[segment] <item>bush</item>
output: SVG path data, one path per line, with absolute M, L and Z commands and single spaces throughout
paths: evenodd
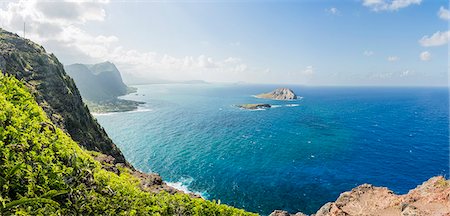
M 119 175 L 102 169 L 100 163 L 94 160 L 88 152 L 82 148 L 60 129 L 55 127 L 47 117 L 23 84 L 12 76 L 0 75 L 0 200 L 0 215 L 147 215 L 254 215 L 242 210 L 197 198 L 192 198 L 185 194 L 179 194 L 171 195 L 165 192 L 156 194 L 143 191 L 139 188 L 139 180 L 127 172 L 123 172 Z

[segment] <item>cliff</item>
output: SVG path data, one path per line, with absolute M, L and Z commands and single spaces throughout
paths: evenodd
M 64 67 L 69 76 L 73 78 L 84 100 L 99 101 L 116 99 L 118 97 L 126 94 L 133 90 L 127 86 L 123 83 L 121 75 L 119 71 L 113 63 L 109 62 L 102 62 L 104 63 L 92 64 L 94 65 L 76 64 L 68 65 Z
M 136 110 L 142 102 L 120 99 L 117 97 L 137 91 L 134 88 L 126 86 L 123 82 L 120 72 L 113 63 L 109 62 L 100 63 L 91 65 L 83 64 L 74 64 L 65 66 L 65 70 L 73 79 L 82 96 L 83 100 L 92 112 L 100 113 L 111 112 L 119 112 Z
M 65 133 L 48 119 L 45 112 L 37 104 L 27 88 L 13 76 L 0 74 L 0 196 L 1 200 L 0 209 L 0 215 L 255 215 L 248 212 L 218 203 L 197 198 L 174 191 L 170 194 L 162 190 L 163 185 L 159 176 L 137 172 L 119 164 L 109 164 L 114 158 L 99 153 L 84 150 Z M 99 161 L 93 160 L 95 156 Z
M 95 150 L 114 157 L 118 163 L 127 163 L 122 153 L 111 140 L 103 129 L 91 115 L 88 109 L 83 102 L 80 94 L 72 78 L 69 77 L 64 70 L 63 66 L 53 54 L 47 53 L 43 47 L 34 43 L 15 34 L 0 29 L 0 70 L 13 76 L 20 80 L 23 80 L 34 96 L 37 102 L 43 109 L 54 124 L 68 133 L 79 144 L 89 150 Z
M 279 88 L 267 93 L 265 93 L 256 95 L 257 98 L 271 99 L 276 100 L 292 100 L 297 99 L 297 95 L 290 89 L 286 88 Z
M 425 216 L 432 215 L 441 216 L 450 215 L 450 181 L 441 176 L 432 178 L 403 195 L 397 195 L 392 191 L 385 187 L 378 187 L 368 184 L 361 185 L 347 192 L 342 193 L 336 201 L 327 203 L 318 210 L 315 216 L 369 216 L 396 215 Z M 277 210 L 270 215 L 274 216 L 289 216 L 289 212 Z M 301 212 L 294 215 L 304 215 Z

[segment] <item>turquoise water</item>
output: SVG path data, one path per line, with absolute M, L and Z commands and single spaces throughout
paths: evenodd
M 166 84 L 138 86 L 138 93 L 124 98 L 147 102 L 139 111 L 95 116 L 133 165 L 142 171 L 159 173 L 164 180 L 198 193 L 208 199 L 219 199 L 224 203 L 267 215 L 276 208 L 296 212 L 312 213 L 325 203 L 336 199 L 340 193 L 363 183 L 386 186 L 398 193 L 404 193 L 431 177 L 437 175 L 448 175 L 449 159 L 448 88 L 346 88 L 287 86 L 304 98 L 293 101 L 274 101 L 255 98 L 251 96 L 281 86 L 263 85 L 198 85 Z M 276 107 L 266 110 L 251 111 L 238 109 L 233 105 L 246 103 L 270 103 Z

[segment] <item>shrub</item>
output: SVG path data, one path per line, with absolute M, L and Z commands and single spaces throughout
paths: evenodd
M 0 75 L 0 215 L 146 215 L 254 215 L 239 209 L 198 198 L 192 198 L 185 194 L 177 194 L 173 195 L 163 192 L 157 194 L 143 191 L 139 187 L 139 180 L 127 172 L 123 172 L 119 175 L 101 168 L 100 163 L 94 160 L 89 152 L 83 149 L 60 129 L 55 127 L 47 117 L 23 84 L 12 76 Z

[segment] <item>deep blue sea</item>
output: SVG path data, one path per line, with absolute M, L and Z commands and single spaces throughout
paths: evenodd
M 159 173 L 165 180 L 178 187 L 182 187 L 201 194 L 208 199 L 220 200 L 224 203 L 262 214 L 268 214 L 277 208 L 293 212 L 313 213 L 326 202 L 335 200 L 341 193 L 363 183 L 388 187 L 397 193 L 405 193 L 432 176 L 441 175 L 449 176 L 449 97 L 447 88 L 308 87 L 300 86 L 210 84 L 193 85 L 183 84 L 157 84 L 153 85 L 139 85 L 137 94 L 128 95 L 123 98 L 147 102 L 137 111 L 96 116 L 99 122 L 133 165 L 142 171 Z M 291 87 L 302 99 L 292 101 L 275 101 L 254 98 L 252 95 L 270 91 L 277 87 Z M 272 109 L 251 111 L 238 109 L 235 105 L 247 103 L 269 103 L 276 106 Z

